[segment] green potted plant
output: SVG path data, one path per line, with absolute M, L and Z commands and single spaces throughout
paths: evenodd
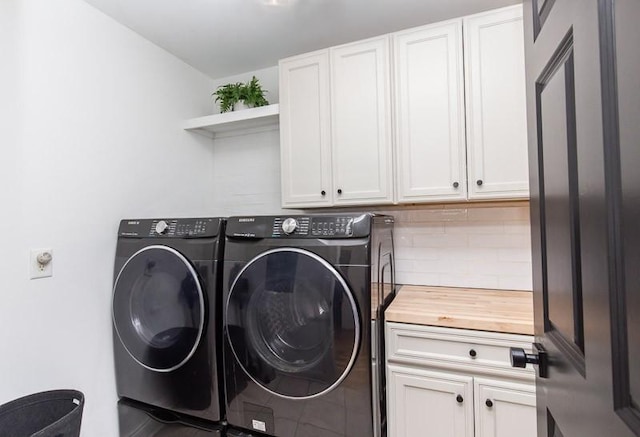
M 219 86 L 215 92 L 211 95 L 216 96 L 215 103 L 220 102 L 220 110 L 222 113 L 232 111 L 234 106 L 240 99 L 241 89 L 244 85 L 238 81 L 237 83 L 233 84 L 232 83 L 224 85 Z
M 220 110 L 222 113 L 235 110 L 243 109 L 247 107 L 256 107 L 268 105 L 269 103 L 264 96 L 267 90 L 263 90 L 257 78 L 254 75 L 251 80 L 244 84 L 240 82 L 222 85 L 211 95 L 216 96 L 215 103 L 220 102 Z
M 266 90 L 263 90 L 257 78 L 254 75 L 251 80 L 244 85 L 241 89 L 241 98 L 247 106 L 252 107 L 256 107 L 265 106 L 269 104 L 269 103 L 264 96 Z

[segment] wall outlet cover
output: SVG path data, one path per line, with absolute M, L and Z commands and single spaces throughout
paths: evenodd
M 29 269 L 30 279 L 36 279 L 40 278 L 51 277 L 53 273 L 53 252 L 51 248 L 45 248 L 41 249 L 33 249 L 30 251 L 29 264 Z

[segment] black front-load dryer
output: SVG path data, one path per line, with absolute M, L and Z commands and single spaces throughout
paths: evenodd
M 115 372 L 118 396 L 123 399 L 129 399 L 176 413 L 185 414 L 212 421 L 223 419 L 221 358 L 218 353 L 221 337 L 220 267 L 223 253 L 225 220 L 218 218 L 158 219 L 124 220 L 120 223 L 116 253 L 112 308 Z
M 227 422 L 244 436 L 258 432 L 262 435 L 285 437 L 331 436 L 336 437 L 379 437 L 385 435 L 383 324 L 383 310 L 394 296 L 393 246 L 392 241 L 393 217 L 368 214 L 341 214 L 285 217 L 230 217 L 228 221 L 223 274 L 224 324 L 224 349 Z

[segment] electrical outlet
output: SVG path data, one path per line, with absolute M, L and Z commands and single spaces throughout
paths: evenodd
M 43 249 L 32 249 L 30 252 L 29 263 L 30 279 L 35 279 L 40 278 L 51 277 L 53 272 L 53 251 L 49 248 L 45 248 Z

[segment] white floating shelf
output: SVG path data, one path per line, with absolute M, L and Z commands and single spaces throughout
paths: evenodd
M 279 122 L 279 104 L 274 104 L 266 106 L 205 116 L 187 120 L 184 122 L 183 127 L 186 130 L 197 132 L 213 138 L 223 132 L 225 136 L 234 131 L 252 131 L 256 129 L 263 130 L 267 127 L 276 126 Z

